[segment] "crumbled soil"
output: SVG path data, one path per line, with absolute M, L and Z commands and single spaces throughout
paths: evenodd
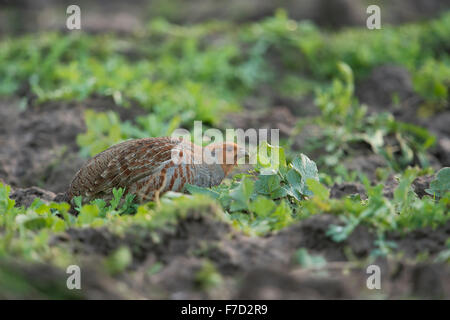
M 81 297 L 65 289 L 66 274 L 59 269 L 46 265 L 25 265 L 15 262 L 0 264 L 0 273 L 11 275 L 13 269 L 19 278 L 31 279 L 28 298 L 112 298 L 192 298 L 293 299 L 305 298 L 335 299 L 368 298 L 450 298 L 449 266 L 432 262 L 416 263 L 425 253 L 431 262 L 446 247 L 446 242 L 450 235 L 450 223 L 435 229 L 425 228 L 406 233 L 386 233 L 386 240 L 397 243 L 394 258 L 374 261 L 382 270 L 382 290 L 370 290 L 366 288 L 368 258 L 375 248 L 376 237 L 367 226 L 359 225 L 345 241 L 335 242 L 326 234 L 331 225 L 344 225 L 336 215 L 318 214 L 265 237 L 250 237 L 235 230 L 227 223 L 217 219 L 216 208 L 210 207 L 203 212 L 191 211 L 175 225 L 152 231 L 138 226 L 127 229 L 124 234 L 116 234 L 105 228 L 72 228 L 50 240 L 50 245 L 66 248 L 76 256 L 84 271 Z M 131 120 L 145 112 L 135 105 L 128 109 L 116 107 L 110 98 L 93 97 L 81 102 L 54 102 L 37 105 L 30 96 L 31 105 L 22 111 L 17 100 L 0 99 L 0 180 L 12 185 L 11 197 L 16 201 L 16 206 L 29 206 L 37 196 L 44 201 L 58 200 L 58 193 L 64 192 L 74 174 L 85 161 L 79 155 L 76 136 L 85 130 L 83 111 L 89 108 L 99 111 L 112 110 L 118 112 L 122 120 Z M 419 101 L 412 92 L 409 74 L 395 66 L 382 66 L 356 87 L 358 96 L 374 112 L 385 110 L 393 112 L 400 118 L 407 112 L 405 120 L 422 124 L 423 119 L 415 117 Z M 303 113 L 301 102 L 284 98 L 271 97 L 274 108 L 257 112 L 258 101 L 248 101 L 247 114 L 231 115 L 227 120 L 236 128 L 280 128 L 282 137 L 291 137 L 297 121 Z M 373 182 L 377 181 L 376 168 L 388 166 L 383 157 L 375 154 L 364 144 L 354 144 L 354 154 L 342 163 L 351 171 L 362 171 Z M 424 122 L 437 136 L 438 143 L 434 153 L 441 166 L 449 162 L 450 147 L 447 117 L 448 110 Z M 105 274 L 103 260 L 122 246 L 129 247 L 133 258 L 125 273 L 118 275 Z M 366 200 L 367 196 L 362 184 L 351 182 L 332 185 L 330 192 L 332 199 L 356 195 Z M 293 255 L 300 248 L 306 248 L 310 254 L 323 256 L 328 264 L 320 270 L 299 266 Z M 221 279 L 216 287 L 206 289 L 198 275 L 209 262 L 214 265 Z M 294 139 L 293 150 L 301 150 L 309 137 L 318 134 L 316 126 L 310 125 Z M 412 187 L 419 197 L 423 197 L 433 177 L 424 175 L 414 181 Z M 392 174 L 385 183 L 384 196 L 392 198 L 399 181 Z M 24 298 L 20 293 L 0 289 L 0 298 Z M 399 112 L 390 98 L 395 91 L 401 99 L 403 111 Z M 158 272 L 149 272 L 157 263 L 163 266 Z
M 369 255 L 374 248 L 375 236 L 364 226 L 358 226 L 348 239 L 338 243 L 331 240 L 326 233 L 331 224 L 342 225 L 339 219 L 332 215 L 320 214 L 295 224 L 279 232 L 263 238 L 254 238 L 243 235 L 231 228 L 227 223 L 218 221 L 213 213 L 200 213 L 193 211 L 172 228 L 150 232 L 141 227 L 130 230 L 123 236 L 116 235 L 105 229 L 72 229 L 52 240 L 53 245 L 65 243 L 73 252 L 90 260 L 95 255 L 108 256 L 121 246 L 128 245 L 133 255 L 133 262 L 125 276 L 129 281 L 143 273 L 144 283 L 153 287 L 159 298 L 233 298 L 252 299 L 256 298 L 297 299 L 301 298 L 342 299 L 355 298 L 363 296 L 376 297 L 365 288 L 366 278 L 365 269 L 369 263 L 358 266 L 352 264 L 354 258 L 363 259 Z M 406 262 L 394 261 L 374 262 L 381 266 L 387 289 L 381 293 L 388 297 L 399 297 L 416 296 L 424 298 L 450 297 L 450 289 L 444 282 L 450 271 L 448 266 L 443 265 L 436 269 L 432 264 L 402 266 Z M 410 260 L 425 251 L 432 258 L 445 249 L 445 241 L 450 235 L 450 223 L 433 230 L 427 228 L 416 230 L 405 235 L 397 233 L 387 233 L 387 240 L 394 241 L 398 244 L 397 252 L 404 254 Z M 201 290 L 197 275 L 206 261 L 211 261 L 222 276 L 221 290 Z M 305 269 L 296 264 L 293 258 L 295 251 L 300 248 L 306 248 L 310 254 L 320 254 L 329 262 L 323 270 Z M 164 264 L 161 271 L 151 275 L 144 274 L 156 262 Z M 427 285 L 425 279 L 435 282 L 441 281 L 438 287 L 430 291 L 425 290 Z M 392 270 L 396 270 L 396 277 L 392 276 Z M 138 285 L 138 291 L 145 290 Z M 403 269 L 397 270 L 401 264 Z
M 353 294 L 342 279 L 335 278 L 325 278 L 312 275 L 304 275 L 298 276 L 287 273 L 282 273 L 278 270 L 268 269 L 254 269 L 245 275 L 236 297 L 238 299 L 280 299 L 284 300 L 291 299 L 347 299 L 354 298 Z
M 79 148 L 76 142 L 77 135 L 85 131 L 84 116 L 84 110 L 93 109 L 100 112 L 108 110 L 117 111 L 122 120 L 134 120 L 137 115 L 145 114 L 143 110 L 137 107 L 125 108 L 116 106 L 111 98 L 94 97 L 82 102 L 54 102 L 37 105 L 31 105 L 24 110 L 20 109 L 18 100 L 0 100 L 0 146 L 0 179 L 13 186 L 22 187 L 28 187 L 37 186 L 56 193 L 65 191 L 74 175 L 86 160 L 79 157 Z
M 122 288 L 118 290 L 117 280 L 111 278 L 100 272 L 92 265 L 85 265 L 81 270 L 81 290 L 68 290 L 66 284 L 68 279 L 68 275 L 65 271 L 47 264 L 33 263 L 33 264 L 10 260 L 1 260 L 0 266 L 0 299 L 88 299 L 133 299 L 142 298 L 130 290 Z
M 422 101 L 418 95 L 414 91 L 410 73 L 405 68 L 394 65 L 385 65 L 374 68 L 368 77 L 359 82 L 356 88 L 356 95 L 361 103 L 367 104 L 372 112 L 391 111 L 397 118 L 406 116 L 416 118 L 414 110 Z M 401 104 L 397 105 L 394 100 L 398 100 Z M 406 107 L 410 112 L 404 112 Z
M 358 227 L 348 240 L 338 243 L 330 240 L 326 234 L 329 224 L 340 224 L 339 219 L 331 215 L 318 215 L 295 224 L 288 228 L 263 238 L 254 238 L 243 235 L 231 228 L 227 223 L 218 221 L 213 212 L 200 213 L 193 211 L 172 228 L 150 232 L 140 227 L 121 236 L 104 229 L 71 229 L 52 240 L 52 245 L 65 245 L 76 254 L 81 263 L 83 275 L 83 289 L 81 292 L 65 290 L 66 275 L 60 270 L 47 265 L 0 264 L 0 272 L 26 280 L 32 289 L 28 291 L 26 298 L 92 298 L 96 299 L 141 298 L 201 299 L 205 298 L 228 299 L 342 299 L 365 298 L 450 298 L 450 284 L 446 280 L 450 275 L 449 265 L 437 263 L 412 263 L 417 254 L 426 252 L 432 257 L 445 248 L 445 241 L 450 235 L 450 224 L 432 230 L 428 228 L 420 229 L 403 236 L 399 234 L 388 234 L 387 240 L 396 241 L 399 249 L 409 259 L 393 260 L 379 259 L 374 262 L 357 262 L 353 259 L 366 257 L 374 247 L 374 237 L 365 226 Z M 117 276 L 101 273 L 101 257 L 105 257 L 121 246 L 128 246 L 133 254 L 133 261 L 127 271 Z M 300 267 L 293 259 L 293 253 L 299 248 L 307 248 L 311 254 L 321 254 L 327 259 L 327 265 L 320 269 Z M 214 264 L 220 277 L 216 287 L 206 289 L 198 276 L 208 260 Z M 366 284 L 368 275 L 366 269 L 371 263 L 381 268 L 381 290 L 368 290 Z M 18 293 L 7 290 L 1 285 L 0 296 L 7 298 L 24 297 Z M 157 272 L 148 272 L 157 262 L 163 265 Z
M 445 249 L 446 242 L 450 236 L 450 222 L 434 229 L 430 227 L 423 228 L 414 230 L 405 234 L 401 234 L 397 232 L 390 233 L 387 238 L 396 242 L 399 247 L 406 255 L 413 257 L 417 255 L 426 253 L 432 256 Z
M 421 198 L 426 195 L 428 195 L 428 194 L 425 190 L 429 188 L 430 186 L 431 181 L 435 179 L 435 175 L 432 175 L 428 176 L 422 176 L 415 179 L 412 184 L 413 189 L 416 194 Z
M 342 198 L 346 196 L 353 195 L 359 195 L 361 199 L 365 200 L 367 197 L 364 186 L 360 183 L 352 182 L 343 182 L 345 183 L 337 184 L 336 183 L 331 187 L 330 194 L 330 198 Z
M 412 80 L 410 73 L 403 67 L 392 65 L 382 65 L 384 66 L 375 67 L 367 77 L 356 84 L 356 95 L 359 99 L 361 103 L 367 104 L 370 112 L 390 111 L 397 120 L 414 124 L 427 128 L 430 132 L 436 136 L 436 145 L 430 150 L 435 159 L 431 160 L 435 162 L 438 161 L 441 167 L 450 166 L 450 129 L 448 125 L 450 122 L 450 111 L 448 102 L 443 111 L 439 111 L 427 118 L 419 116 L 419 109 L 423 106 L 424 101 L 418 94 L 414 92 Z
M 361 183 L 355 182 L 344 182 L 340 184 L 335 183 L 330 190 L 330 198 L 341 198 L 352 195 L 359 195 L 362 200 L 367 199 L 367 195 L 364 187 Z M 428 195 L 425 190 L 429 188 L 431 181 L 436 177 L 433 175 L 429 176 L 422 176 L 418 177 L 413 181 L 411 185 L 413 190 L 419 198 L 421 198 L 426 195 Z M 394 175 L 390 175 L 384 183 L 383 194 L 386 198 L 392 199 L 394 195 L 394 192 L 397 187 L 399 183 L 397 179 Z
M 15 200 L 15 205 L 19 207 L 22 206 L 29 207 L 37 197 L 45 202 L 49 202 L 54 201 L 56 196 L 53 192 L 49 191 L 36 187 L 31 187 L 29 188 L 16 188 L 11 190 L 10 197 L 11 199 Z
M 436 159 L 440 162 L 443 167 L 447 167 L 450 166 L 450 137 L 447 133 L 447 136 L 438 137 L 437 142 L 435 147 L 431 149 L 431 152 L 435 155 Z M 450 122 L 450 120 L 447 116 L 447 121 L 448 119 Z
M 444 109 L 428 118 L 420 117 L 419 112 L 419 108 L 424 105 L 425 101 L 414 91 L 411 74 L 403 67 L 395 65 L 383 65 L 374 68 L 367 77 L 357 82 L 355 92 L 360 102 L 368 105 L 369 112 L 373 113 L 387 111 L 393 114 L 397 120 L 423 126 L 427 128 L 439 137 L 450 136 L 450 129 L 448 125 L 450 118 L 450 111 Z
M 297 119 L 287 107 L 279 107 L 274 107 L 269 110 L 266 110 L 262 112 L 253 111 L 246 113 L 233 113 L 228 115 L 226 121 L 230 124 L 232 128 L 239 128 L 245 130 L 252 128 L 259 130 L 262 129 L 266 129 L 268 133 L 268 140 L 271 141 L 270 129 L 279 129 L 279 138 L 286 138 L 292 135 L 295 126 L 297 122 Z
M 379 168 L 384 168 L 388 166 L 387 162 L 383 156 L 377 154 L 369 153 L 365 155 L 358 155 L 354 157 L 343 160 L 343 164 L 349 172 L 357 171 L 355 172 L 361 172 L 367 176 L 370 181 L 377 181 L 376 170 Z

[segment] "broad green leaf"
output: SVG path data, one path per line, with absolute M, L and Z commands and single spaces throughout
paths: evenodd
M 269 214 L 273 212 L 276 207 L 276 204 L 271 200 L 267 198 L 262 196 L 258 196 L 254 201 L 252 201 L 249 207 L 250 211 L 254 212 L 257 216 L 264 217 L 268 216 Z
M 276 220 L 276 221 L 273 227 L 271 227 L 275 230 L 278 230 L 283 228 L 290 224 L 293 220 L 292 213 L 292 211 L 286 200 L 282 200 L 275 210 L 271 216 L 277 219 Z
M 299 172 L 304 180 L 306 181 L 306 179 L 311 178 L 317 180 L 319 180 L 318 171 L 317 167 L 314 161 L 310 160 L 306 155 L 302 154 L 301 153 L 300 157 L 295 158 L 292 163 L 292 167 Z
M 203 194 L 211 197 L 215 199 L 218 199 L 220 195 L 219 193 L 214 191 L 207 188 L 197 186 L 195 185 L 187 184 L 186 183 L 185 188 L 189 193 L 194 194 Z
M 272 199 L 278 199 L 286 196 L 286 191 L 281 185 L 281 179 L 279 175 L 260 175 L 255 183 L 255 191 L 260 194 L 268 196 Z
M 445 193 L 450 191 L 450 167 L 445 167 L 438 171 L 438 172 L 435 179 L 430 183 L 430 188 L 425 190 L 428 193 L 437 197 L 442 197 Z
M 64 220 L 57 218 L 56 218 L 52 226 L 52 231 L 57 232 L 61 232 L 65 230 L 66 226 L 66 224 Z
M 232 200 L 235 200 L 231 203 L 230 210 L 233 211 L 237 211 L 247 209 L 250 201 L 250 198 L 253 192 L 254 188 L 254 181 L 246 177 L 243 178 L 237 188 L 233 189 L 230 193 Z
M 306 183 L 308 187 L 314 195 L 314 196 L 319 198 L 321 200 L 325 200 L 329 199 L 330 193 L 330 191 L 323 185 L 318 181 L 314 179 L 310 178 L 308 178 L 306 182 Z
M 78 224 L 83 225 L 89 224 L 93 222 L 99 215 L 100 211 L 98 207 L 94 205 L 89 204 L 83 206 L 77 218 L 77 220 Z
M 42 217 L 35 217 L 33 218 L 29 218 L 24 222 L 24 226 L 28 229 L 32 230 L 36 230 L 41 229 L 46 227 L 47 223 L 46 224 L 46 219 Z
M 303 190 L 304 190 L 304 186 L 302 183 L 302 178 L 299 172 L 293 169 L 290 169 L 287 173 L 286 178 L 289 185 L 287 189 L 289 195 L 293 196 L 298 201 L 302 200 Z
M 301 153 L 300 157 L 294 159 L 292 163 L 292 169 L 289 170 L 286 176 L 291 188 L 291 192 L 297 200 L 303 196 L 312 196 L 313 194 L 308 188 L 306 184 L 306 179 L 312 179 L 319 180 L 318 170 L 316 164 L 305 155 Z

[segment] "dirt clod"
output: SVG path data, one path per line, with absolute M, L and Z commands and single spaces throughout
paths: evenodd
M 359 194 L 362 200 L 367 199 L 367 196 L 363 185 L 359 183 L 349 182 L 343 182 L 345 183 L 338 184 L 334 184 L 331 189 L 330 192 L 330 197 L 333 198 L 342 198 L 349 195 Z
M 53 192 L 49 191 L 36 187 L 31 187 L 29 188 L 17 188 L 13 189 L 10 195 L 10 198 L 16 201 L 16 206 L 20 206 L 29 207 L 36 198 L 43 200 L 48 202 L 53 201 L 56 196 Z

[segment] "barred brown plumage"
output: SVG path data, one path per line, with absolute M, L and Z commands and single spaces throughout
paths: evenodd
M 198 186 L 209 187 L 220 184 L 225 177 L 237 163 L 238 158 L 245 154 L 235 143 L 216 143 L 203 148 L 181 138 L 160 137 L 156 138 L 146 138 L 126 141 L 113 146 L 90 159 L 75 175 L 65 195 L 66 200 L 71 202 L 73 197 L 81 195 L 84 203 L 96 198 L 108 200 L 112 198 L 112 188 L 125 188 L 125 193 L 135 194 L 135 200 L 140 203 L 151 200 L 159 200 L 159 195 L 167 191 L 182 191 L 186 183 L 193 184 Z

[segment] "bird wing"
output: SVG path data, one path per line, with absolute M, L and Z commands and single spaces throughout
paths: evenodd
M 157 174 L 167 163 L 171 161 L 171 150 L 179 144 L 181 140 L 168 138 L 145 138 L 143 139 L 127 141 L 114 146 L 99 154 L 89 161 L 76 175 L 70 187 L 69 197 L 80 195 L 91 197 L 94 195 L 105 192 L 109 192 L 114 188 L 125 187 L 145 177 Z

